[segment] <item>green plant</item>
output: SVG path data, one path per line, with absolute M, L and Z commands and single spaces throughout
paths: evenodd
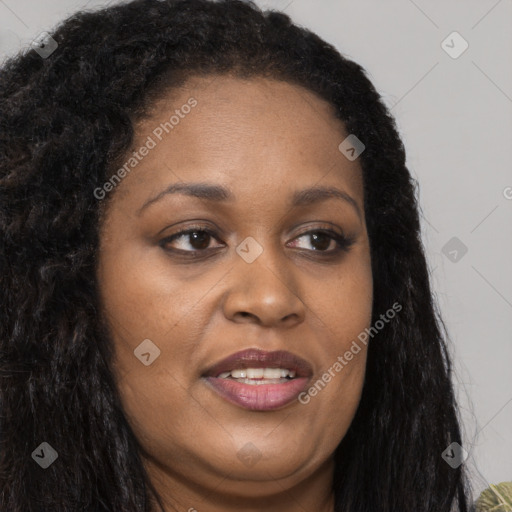
M 481 493 L 476 503 L 476 512 L 512 512 L 512 482 L 503 482 L 496 485 L 492 484 Z

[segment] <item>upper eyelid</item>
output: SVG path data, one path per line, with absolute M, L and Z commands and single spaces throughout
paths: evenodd
M 213 238 L 219 241 L 218 234 L 213 229 L 197 226 L 198 227 L 191 226 L 166 237 L 160 241 L 162 243 L 168 241 L 173 241 L 182 237 L 185 237 L 193 232 L 206 232 Z M 353 241 L 351 237 L 346 235 L 342 232 L 338 234 L 333 228 L 319 227 L 312 227 L 310 228 L 304 228 L 304 230 L 294 236 L 293 240 L 312 233 L 319 232 L 323 232 L 331 236 L 334 241 L 335 239 L 335 235 L 339 237 L 344 238 L 347 244 L 351 245 Z M 195 252 L 193 251 L 185 251 L 188 252 Z
M 214 230 L 209 228 L 203 227 L 196 227 L 192 226 L 176 232 L 172 234 L 165 237 L 164 240 L 168 239 L 175 238 L 189 234 L 193 232 L 205 232 L 212 236 L 212 237 L 217 238 L 219 234 Z M 340 236 L 345 236 L 344 232 L 337 233 L 334 229 L 325 227 L 310 227 L 300 231 L 294 238 L 314 232 L 331 232 Z

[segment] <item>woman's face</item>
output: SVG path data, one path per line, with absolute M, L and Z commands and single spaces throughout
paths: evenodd
M 196 486 L 239 495 L 266 496 L 325 476 L 327 489 L 332 468 L 332 454 L 350 426 L 359 401 L 365 373 L 366 346 L 349 360 L 343 356 L 371 322 L 372 280 L 369 243 L 364 216 L 362 171 L 358 160 L 349 161 L 337 147 L 349 135 L 324 101 L 300 86 L 262 78 L 245 80 L 224 76 L 195 78 L 156 103 L 151 118 L 137 124 L 133 150 L 137 152 L 112 184 L 103 188 L 114 195 L 102 225 L 98 275 L 104 312 L 115 349 L 115 374 L 128 419 L 144 450 L 147 465 L 163 487 L 184 493 Z M 289 352 L 284 356 L 254 352 L 215 367 L 228 356 L 250 349 Z M 270 367 L 266 372 L 230 375 L 228 371 Z M 274 373 L 276 366 L 296 373 L 294 380 Z M 352 241 L 347 248 L 335 240 L 341 232 Z M 340 195 L 316 193 L 318 187 L 338 189 Z M 263 378 L 277 379 L 268 384 L 256 384 Z M 320 379 L 316 394 L 307 392 Z M 331 369 L 331 380 L 321 377 Z M 339 370 L 339 355 L 345 362 Z M 190 234 L 175 235 L 191 228 Z

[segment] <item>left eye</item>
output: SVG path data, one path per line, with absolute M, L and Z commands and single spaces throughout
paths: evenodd
M 215 233 L 209 230 L 203 229 L 192 228 L 177 233 L 162 240 L 160 244 L 163 248 L 169 251 L 192 253 L 204 251 L 211 248 L 210 243 L 212 239 L 219 241 Z M 307 250 L 308 248 L 296 244 L 302 239 L 308 240 L 312 251 L 323 253 L 334 253 L 340 250 L 347 250 L 353 241 L 340 234 L 327 230 L 313 230 L 302 234 L 295 238 L 289 246 Z M 173 242 L 175 247 L 169 247 Z
M 334 234 L 330 234 L 324 231 L 312 231 L 305 233 L 294 239 L 294 243 L 299 240 L 303 238 L 307 240 L 309 239 L 309 243 L 313 246 L 313 250 L 323 252 L 331 252 L 336 250 L 338 246 L 338 241 L 341 235 Z M 294 247 L 298 247 L 295 244 Z M 304 248 L 303 246 L 298 248 Z

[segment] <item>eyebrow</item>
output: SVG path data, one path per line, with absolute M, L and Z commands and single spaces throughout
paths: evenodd
M 160 200 L 167 195 L 180 194 L 216 202 L 232 202 L 236 199 L 234 194 L 228 189 L 224 187 L 207 183 L 178 183 L 171 185 L 155 196 L 146 201 L 136 214 L 139 215 L 148 207 L 152 204 Z M 311 205 L 325 200 L 335 198 L 343 201 L 351 205 L 357 213 L 358 217 L 362 220 L 362 215 L 358 203 L 348 193 L 331 186 L 316 186 L 293 192 L 291 207 Z

